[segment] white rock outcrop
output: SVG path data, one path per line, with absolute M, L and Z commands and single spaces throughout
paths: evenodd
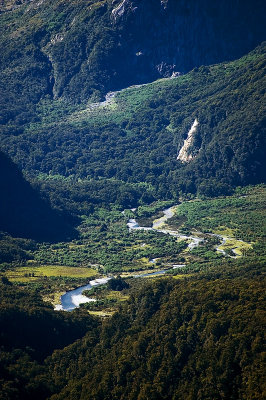
M 193 155 L 189 153 L 189 150 L 192 144 L 194 135 L 196 133 L 199 123 L 197 119 L 196 117 L 188 133 L 187 139 L 184 140 L 184 143 L 182 147 L 179 152 L 178 157 L 177 155 L 177 160 L 179 160 L 182 162 L 188 162 L 192 160 L 193 159 Z
M 115 22 L 124 15 L 127 9 L 130 9 L 131 12 L 134 12 L 137 8 L 138 7 L 133 7 L 132 2 L 129 0 L 123 0 L 117 7 L 112 10 L 112 16 Z

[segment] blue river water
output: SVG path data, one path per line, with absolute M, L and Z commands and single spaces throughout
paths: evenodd
M 55 310 L 60 311 L 60 310 L 67 311 L 71 311 L 80 306 L 80 304 L 97 301 L 93 298 L 90 298 L 82 294 L 84 291 L 91 290 L 93 287 L 105 284 L 112 278 L 108 277 L 104 277 L 106 278 L 101 278 L 91 281 L 86 285 L 77 288 L 66 292 L 66 293 L 61 296 L 61 304 L 55 306 Z M 161 271 L 156 271 L 149 273 L 134 275 L 134 278 L 140 278 L 152 276 L 165 274 L 167 270 L 159 270 Z
M 106 278 L 101 278 L 90 281 L 88 284 L 66 292 L 66 293 L 61 296 L 61 304 L 55 306 L 55 310 L 60 311 L 58 310 L 70 311 L 80 306 L 80 304 L 97 301 L 93 298 L 87 298 L 89 297 L 83 295 L 82 293 L 87 290 L 91 290 L 93 287 L 101 285 L 106 283 L 112 278 L 108 277 L 104 277 Z

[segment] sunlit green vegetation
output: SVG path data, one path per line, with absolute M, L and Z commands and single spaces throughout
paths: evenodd
M 123 292 L 110 290 L 108 287 L 103 287 L 102 290 L 98 291 L 92 293 L 91 291 L 82 293 L 83 294 L 96 299 L 96 301 L 83 304 L 81 307 L 89 311 L 101 311 L 105 313 L 110 313 L 118 310 L 118 309 L 121 304 L 129 299 L 129 294 L 131 291 L 123 289 Z
M 185 230 L 197 229 L 203 232 L 210 232 L 234 237 L 248 242 L 259 241 L 263 241 L 266 235 L 265 228 L 265 212 L 266 190 L 264 185 L 237 189 L 233 196 L 221 198 L 197 201 L 183 202 L 177 209 L 177 218 L 183 215 L 186 219 L 182 227 Z
M 264 173 L 263 138 L 264 127 L 263 118 L 264 112 L 262 96 L 265 45 L 262 45 L 239 61 L 195 69 L 186 75 L 171 79 L 164 79 L 140 87 L 127 89 L 118 94 L 105 106 L 86 104 L 72 105 L 65 99 L 41 99 L 36 108 L 36 116 L 18 125 L 19 134 L 14 134 L 14 125 L 5 124 L 1 139 L 2 149 L 10 154 L 31 180 L 51 202 L 54 207 L 84 214 L 89 213 L 94 206 L 116 203 L 119 207 L 128 208 L 148 204 L 155 200 L 177 201 L 180 195 L 190 193 L 208 196 L 226 195 L 232 193 L 232 188 L 238 185 L 262 182 Z M 187 165 L 177 160 L 177 155 L 195 118 L 200 122 L 191 150 L 197 157 Z
M 58 0 L 10 0 L 0 2 L 0 131 L 1 148 L 18 166 L 0 152 L 0 400 L 181 400 L 260 400 L 265 397 L 265 386 L 263 350 L 265 327 L 265 185 L 245 186 L 265 182 L 265 42 L 239 60 L 212 65 L 208 64 L 238 58 L 259 43 L 264 33 L 259 23 L 264 22 L 260 2 L 204 2 L 182 1 Z M 83 293 L 97 301 L 83 304 L 72 312 L 53 311 L 63 293 L 104 275 L 112 277 L 107 283 Z M 157 231 L 128 230 L 128 218 L 135 218 L 140 225 L 148 227 L 163 214 L 162 210 L 174 205 L 176 214 L 164 227 L 203 239 L 193 250 L 188 247 L 189 242 Z M 182 163 L 177 157 L 195 118 L 199 124 L 189 151 L 193 157 L 191 163 Z M 183 72 L 173 79 L 155 79 L 172 74 L 172 68 Z M 122 5 L 122 15 L 117 19 L 112 12 L 113 8 Z M 120 90 L 113 96 L 104 96 L 111 90 Z M 145 274 L 165 270 L 165 275 Z
M 90 278 L 96 276 L 96 271 L 90 268 L 72 267 L 61 266 L 57 265 L 45 265 L 43 266 L 34 266 L 20 267 L 7 271 L 6 275 L 10 281 L 19 282 L 29 282 L 32 280 L 36 280 L 45 278 L 50 277 L 55 277 L 86 278 Z
M 176 238 L 170 237 L 161 233 L 151 232 L 137 231 L 129 233 L 125 219 L 121 218 L 113 224 L 109 224 L 106 220 L 97 220 L 96 226 L 88 221 L 83 223 L 80 228 L 83 237 L 78 242 L 64 243 L 59 243 L 55 245 L 44 244 L 39 246 L 38 250 L 34 252 L 34 257 L 36 261 L 46 264 L 48 259 L 53 263 L 74 266 L 85 265 L 93 265 L 99 270 L 103 272 L 109 272 L 130 271 L 151 268 L 153 264 L 148 260 L 159 257 L 165 262 L 178 254 L 188 246 L 183 242 L 178 242 Z
M 125 210 L 124 214 L 115 207 L 109 209 L 101 207 L 95 208 L 93 213 L 82 218 L 79 230 L 80 237 L 69 242 L 47 243 L 37 243 L 32 241 L 15 239 L 3 236 L 0 242 L 3 257 L 1 267 L 2 274 L 17 285 L 38 290 L 44 299 L 55 304 L 59 304 L 60 296 L 64 291 L 85 284 L 91 279 L 102 274 L 123 272 L 123 276 L 128 277 L 138 271 L 151 272 L 156 269 L 169 269 L 168 273 L 181 278 L 202 271 L 207 271 L 211 264 L 219 268 L 225 257 L 215 249 L 225 250 L 228 256 L 248 256 L 263 260 L 264 254 L 263 237 L 264 225 L 264 209 L 265 187 L 260 185 L 236 190 L 235 194 L 229 197 L 188 201 L 180 204 L 175 208 L 176 215 L 166 222 L 169 228 L 194 235 L 196 230 L 203 233 L 204 242 L 194 249 L 189 251 L 186 242 L 162 233 L 149 231 L 129 231 L 126 225 L 128 218 L 136 217 L 138 222 L 148 221 L 150 225 L 163 209 L 172 205 L 172 202 L 162 202 L 154 203 L 149 206 L 141 206 L 134 211 Z M 120 301 L 109 299 L 106 292 L 99 305 L 83 306 L 109 312 L 115 309 Z M 210 233 L 226 236 L 226 242 L 222 245 L 219 237 L 209 235 Z M 171 269 L 176 264 L 186 264 L 184 268 Z
M 220 246 L 219 247 L 220 250 L 223 250 L 232 255 L 242 256 L 242 255 L 246 254 L 246 252 L 252 249 L 252 245 L 251 243 L 247 243 L 243 241 L 238 240 L 229 238 L 230 239 L 226 239 L 226 242 Z M 232 252 L 233 250 L 233 254 Z

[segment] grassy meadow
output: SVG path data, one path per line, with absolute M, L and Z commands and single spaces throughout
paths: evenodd
M 41 280 L 45 278 L 55 277 L 60 278 L 93 278 L 97 274 L 96 271 L 90 268 L 80 267 L 72 267 L 56 265 L 44 265 L 40 266 L 32 266 L 18 267 L 11 270 L 7 271 L 6 275 L 11 282 L 29 282 L 34 281 Z

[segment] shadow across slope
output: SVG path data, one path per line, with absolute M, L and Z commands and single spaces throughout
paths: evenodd
M 17 167 L 4 153 L 0 152 L 0 187 L 1 191 L 0 202 L 0 230 L 7 232 L 11 235 L 21 237 L 47 241 L 57 241 L 70 239 L 78 234 L 73 227 L 74 220 L 72 217 L 64 215 L 52 209 L 49 204 L 42 200 L 40 196 L 24 178 L 22 174 Z

